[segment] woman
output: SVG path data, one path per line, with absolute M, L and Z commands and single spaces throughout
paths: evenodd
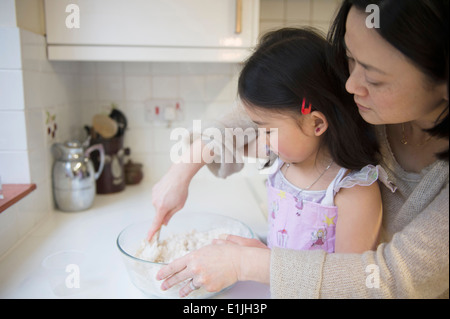
M 268 251 L 262 243 L 234 237 L 221 241 L 192 253 L 163 268 L 157 277 L 164 280 L 161 287 L 166 288 L 189 277 L 194 279 L 180 293 L 185 296 L 201 284 L 210 290 L 219 290 L 239 280 L 254 280 L 270 284 L 273 298 L 448 298 L 449 284 L 449 252 L 448 109 L 448 0 L 378 0 L 345 0 L 342 5 L 333 24 L 329 37 L 334 49 L 329 58 L 345 77 L 347 91 L 354 95 L 356 106 L 364 120 L 377 126 L 383 159 L 381 164 L 388 173 L 388 179 L 397 187 L 395 192 L 381 185 L 384 211 L 381 243 L 375 251 L 368 251 L 362 254 L 328 254 L 322 251 L 296 251 L 277 248 Z M 150 235 L 182 207 L 186 198 L 189 181 L 201 167 L 201 164 L 176 164 L 154 188 L 153 193 L 157 214 Z M 207 164 L 219 176 L 226 176 L 239 169 L 237 165 Z M 379 9 L 379 28 L 372 28 L 373 24 L 365 24 L 373 13 L 365 11 L 368 4 L 376 4 Z M 173 189 L 181 193 L 179 198 L 169 197 Z M 180 184 L 180 174 L 186 178 Z M 229 127 L 230 122 L 222 124 Z

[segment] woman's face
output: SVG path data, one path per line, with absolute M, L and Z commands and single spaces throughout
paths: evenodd
M 364 12 L 352 7 L 347 18 L 345 40 L 349 65 L 350 75 L 346 83 L 346 90 L 353 95 L 361 116 L 368 122 L 372 124 L 392 124 L 413 121 L 421 122 L 425 128 L 434 126 L 434 122 L 448 104 L 447 89 L 445 84 L 437 85 L 432 84 L 420 70 L 415 66 L 399 51 L 382 38 L 375 29 L 367 28 L 365 22 L 367 16 Z

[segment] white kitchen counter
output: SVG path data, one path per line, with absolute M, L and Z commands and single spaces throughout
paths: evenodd
M 116 237 L 122 229 L 133 222 L 152 219 L 155 213 L 151 200 L 151 184 L 143 184 L 134 186 L 127 186 L 123 192 L 106 195 L 98 195 L 91 209 L 81 212 L 68 213 L 54 212 L 18 245 L 0 259 L 0 298 L 58 298 L 51 289 L 41 265 L 42 260 L 47 256 L 60 250 L 80 250 L 86 254 L 89 267 L 80 274 L 87 283 L 78 293 L 68 296 L 72 298 L 148 298 L 131 283 L 116 245 Z M 192 181 L 187 202 L 180 214 L 194 212 L 211 212 L 226 215 L 240 220 L 250 226 L 256 234 L 264 236 L 267 228 L 266 220 L 254 195 L 241 175 L 223 180 L 215 178 L 196 178 Z M 270 298 L 269 286 L 253 282 L 239 282 L 216 298 Z

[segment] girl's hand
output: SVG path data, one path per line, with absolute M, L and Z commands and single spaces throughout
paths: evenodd
M 189 185 L 192 179 L 199 170 L 208 162 L 213 158 L 214 154 L 208 149 L 204 153 L 204 144 L 200 138 L 191 144 L 191 148 L 189 152 L 185 152 L 182 157 L 180 162 L 173 164 L 167 173 L 152 189 L 152 202 L 156 210 L 156 215 L 148 232 L 147 240 L 150 241 L 156 232 L 160 229 L 162 225 L 167 225 L 170 219 L 175 213 L 183 208 L 187 199 Z M 193 154 L 200 149 L 202 153 L 201 162 L 194 161 Z
M 183 172 L 181 166 L 176 166 L 181 164 L 174 164 L 163 178 L 157 183 L 156 183 L 152 189 L 152 203 L 156 211 L 156 215 L 148 232 L 147 239 L 150 241 L 155 233 L 160 229 L 162 225 L 167 225 L 171 217 L 178 211 L 183 208 L 188 196 L 188 190 L 190 182 L 190 178 L 181 178 Z

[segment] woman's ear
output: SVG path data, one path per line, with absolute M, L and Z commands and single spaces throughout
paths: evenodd
M 321 136 L 328 128 L 328 122 L 326 118 L 322 112 L 317 111 L 313 111 L 310 115 L 311 119 L 311 123 L 313 127 L 315 136 Z

